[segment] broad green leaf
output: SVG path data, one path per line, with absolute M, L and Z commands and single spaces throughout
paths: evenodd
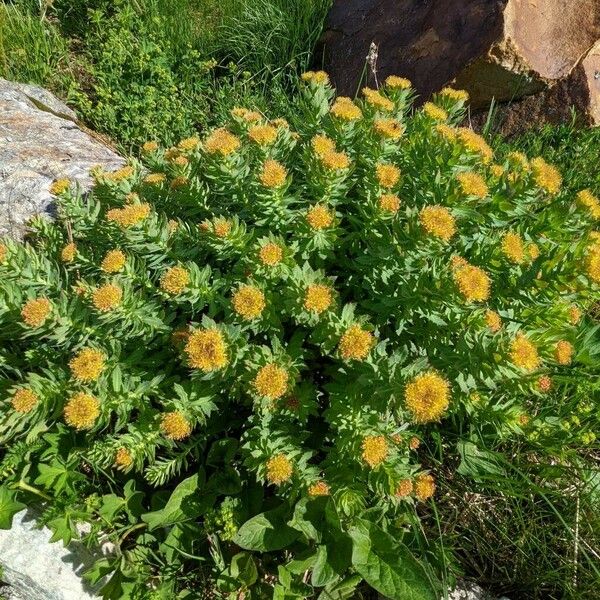
M 22 510 L 27 506 L 15 499 L 15 492 L 5 487 L 0 487 L 0 529 L 11 529 L 14 515 Z
M 242 552 L 235 555 L 232 559 L 230 569 L 231 576 L 247 587 L 251 586 L 258 580 L 258 572 L 251 554 L 246 552 Z
M 438 596 L 430 578 L 421 562 L 416 558 L 404 544 L 396 541 L 388 534 L 374 524 L 363 520 L 357 520 L 356 524 L 348 530 L 353 542 L 352 563 L 356 570 L 370 586 L 391 600 L 437 600 Z
M 317 550 L 317 555 L 315 563 L 313 567 L 311 578 L 311 584 L 316 587 L 323 587 L 336 581 L 339 577 L 328 560 L 329 548 L 325 545 L 320 545 Z
M 317 600 L 348 600 L 355 597 L 355 591 L 357 586 L 361 583 L 363 578 L 359 575 L 353 575 L 347 579 L 333 585 L 326 586 L 319 595 Z
M 237 545 L 246 550 L 252 550 L 264 552 L 283 549 L 289 545 L 299 537 L 299 532 L 287 525 L 285 517 L 288 510 L 288 506 L 284 504 L 276 509 L 262 513 L 252 518 L 240 527 L 233 540 Z

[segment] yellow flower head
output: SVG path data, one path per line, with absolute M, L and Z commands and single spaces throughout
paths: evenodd
M 470 128 L 462 127 L 457 129 L 457 136 L 460 141 L 466 150 L 480 155 L 484 163 L 490 163 L 493 158 L 493 151 L 482 136 L 476 133 Z
M 600 250 L 598 246 L 592 245 L 588 250 L 585 261 L 586 272 L 588 277 L 595 283 L 600 284 Z
M 259 255 L 260 262 L 264 265 L 269 266 L 275 266 L 281 262 L 283 258 L 283 250 L 281 246 L 275 243 L 269 242 L 260 248 Z
M 269 159 L 264 162 L 262 170 L 259 177 L 260 180 L 263 185 L 268 188 L 279 188 L 285 183 L 287 176 L 287 171 L 283 165 L 277 161 L 272 159 Z
M 178 266 L 170 268 L 161 276 L 160 283 L 161 289 L 165 292 L 172 295 L 177 295 L 184 291 L 190 282 L 189 272 L 185 268 Z
M 326 154 L 336 151 L 336 147 L 335 142 L 324 134 L 316 134 L 311 140 L 311 144 L 313 151 L 318 157 L 322 157 Z
M 391 164 L 380 163 L 376 165 L 376 173 L 377 179 L 380 185 L 384 188 L 391 188 L 395 186 L 398 182 L 400 178 L 400 170 L 395 166 Z
M 228 363 L 228 354 L 226 342 L 221 332 L 217 329 L 201 329 L 195 331 L 188 336 L 185 348 L 189 363 L 191 367 L 199 369 L 205 372 L 210 372 L 224 368 Z
M 57 196 L 63 193 L 69 189 L 71 183 L 69 179 L 63 178 L 54 181 L 51 185 L 49 189 L 50 193 Z
M 434 478 L 429 474 L 420 474 L 415 481 L 414 487 L 415 495 L 420 501 L 424 501 L 430 498 L 434 495 L 436 487 Z
M 573 325 L 577 325 L 580 321 L 582 317 L 582 313 L 578 306 L 574 305 L 572 305 L 569 309 L 569 322 Z
M 475 172 L 462 172 L 455 175 L 458 181 L 462 192 L 465 196 L 474 196 L 483 199 L 489 194 L 489 189 L 483 177 Z
M 325 311 L 331 306 L 333 299 L 332 289 L 328 285 L 318 284 L 313 284 L 308 286 L 305 297 L 304 304 L 305 309 L 320 314 Z
M 574 348 L 572 344 L 565 340 L 560 340 L 556 345 L 554 351 L 554 356 L 557 363 L 561 365 L 569 365 L 572 361 L 572 357 L 574 352 Z
M 522 334 L 518 334 L 513 340 L 510 347 L 510 354 L 511 362 L 518 367 L 528 371 L 532 371 L 538 368 L 541 362 L 535 345 L 531 342 Z
M 495 333 L 499 331 L 502 326 L 502 322 L 500 317 L 497 312 L 491 310 L 487 310 L 485 314 L 485 320 L 488 327 L 491 331 Z
M 550 165 L 540 157 L 538 157 L 531 160 L 531 166 L 535 183 L 543 190 L 550 194 L 557 194 L 560 190 L 562 182 L 562 176 L 556 167 Z
M 115 456 L 114 463 L 117 468 L 123 470 L 127 469 L 131 466 L 133 462 L 133 458 L 130 451 L 127 448 L 121 447 L 116 450 Z
M 178 156 L 173 159 L 172 163 L 178 166 L 185 166 L 189 164 L 189 160 L 187 157 L 183 156 Z M 155 183 L 161 183 L 165 181 L 165 179 L 156 177 L 158 178 L 153 178 L 155 179 Z M 162 175 L 160 174 L 152 174 L 155 175 Z M 148 183 L 152 183 L 153 182 L 149 182 L 145 181 Z
M 145 184 L 152 185 L 160 185 L 166 181 L 166 175 L 163 173 L 151 173 L 146 175 L 143 180 Z
M 532 242 L 527 245 L 526 250 L 528 256 L 531 261 L 535 261 L 540 255 L 540 253 L 539 246 L 535 243 Z
M 67 424 L 79 430 L 84 430 L 92 428 L 100 413 L 100 403 L 96 398 L 88 394 L 82 392 L 78 392 L 71 397 L 64 408 L 64 417 Z
M 227 156 L 235 152 L 240 148 L 241 144 L 240 140 L 234 135 L 225 129 L 223 128 L 218 128 L 211 133 L 204 143 L 204 149 L 209 154 L 218 154 L 222 156 Z
M 169 439 L 176 441 L 182 440 L 190 436 L 192 431 L 192 427 L 190 423 L 180 411 L 173 411 L 162 414 L 161 419 L 160 428 L 163 434 Z
M 489 299 L 491 281 L 488 275 L 481 268 L 471 265 L 467 265 L 454 270 L 453 275 L 454 280 L 461 293 L 467 301 L 474 302 L 480 302 Z
M 215 235 L 220 238 L 224 238 L 228 236 L 231 231 L 232 226 L 230 221 L 224 218 L 220 218 L 215 220 L 213 226 L 213 230 Z
M 149 154 L 153 153 L 157 151 L 159 147 L 157 142 L 155 141 L 146 141 L 142 146 L 142 152 L 145 154 Z
M 106 273 L 116 273 L 121 271 L 125 265 L 126 259 L 125 255 L 122 251 L 118 249 L 114 249 L 107 252 L 102 261 L 100 266 L 102 270 Z
M 122 290 L 119 286 L 112 284 L 107 284 L 96 289 L 93 293 L 92 299 L 94 307 L 101 312 L 107 312 L 119 306 L 121 302 L 123 294 Z
M 419 212 L 419 221 L 426 232 L 446 242 L 450 240 L 456 232 L 456 226 L 454 217 L 447 208 L 437 205 L 426 206 Z
M 270 484 L 279 485 L 288 481 L 291 479 L 293 472 L 293 466 L 290 460 L 283 454 L 277 454 L 269 459 L 266 464 L 266 478 Z
M 104 369 L 105 361 L 105 357 L 103 353 L 98 350 L 91 348 L 84 348 L 77 353 L 71 360 L 69 364 L 73 377 L 82 382 L 89 382 L 96 381 Z
M 285 369 L 274 363 L 269 363 L 261 368 L 258 372 L 253 381 L 253 386 L 258 394 L 263 397 L 273 400 L 277 399 L 285 395 L 288 389 L 289 374 Z
M 50 301 L 46 298 L 39 298 L 37 299 L 33 299 L 26 302 L 21 311 L 21 315 L 24 322 L 31 327 L 39 327 L 44 323 L 50 314 L 52 307 Z
M 330 496 L 330 486 L 324 481 L 319 481 L 310 485 L 308 489 L 308 495 L 312 497 L 325 496 Z
M 324 71 L 320 70 L 321 71 L 308 71 L 302 74 L 301 77 L 302 80 L 309 83 L 313 83 L 319 85 L 325 85 L 329 83 L 329 78 L 328 74 Z
M 116 208 L 112 209 L 107 212 L 107 218 L 110 222 L 114 222 L 124 228 L 128 228 L 140 223 L 148 217 L 150 213 L 150 205 L 146 203 L 137 204 L 133 203 L 121 208 Z
M 240 118 L 248 123 L 253 122 L 258 122 L 262 120 L 262 116 L 259 112 L 240 107 L 236 107 L 231 110 L 231 116 Z
M 395 495 L 396 497 L 401 498 L 409 496 L 413 491 L 413 482 L 409 479 L 402 479 L 398 484 L 396 488 Z
M 0 264 L 3 264 L 6 260 L 8 252 L 8 250 L 5 244 L 0 243 Z
M 341 96 L 337 98 L 331 107 L 330 112 L 337 119 L 344 121 L 353 121 L 362 118 L 362 111 L 350 98 Z
M 391 89 L 398 89 L 400 90 L 409 89 L 412 85 L 410 80 L 405 78 L 400 77 L 393 75 L 391 75 L 386 78 L 385 82 L 385 86 Z
M 375 343 L 374 337 L 372 333 L 363 329 L 359 324 L 353 324 L 345 331 L 340 340 L 338 349 L 341 356 L 344 360 L 364 360 L 367 356 Z
M 178 148 L 183 151 L 192 151 L 196 149 L 200 144 L 200 138 L 193 136 L 192 137 L 186 138 L 182 140 L 178 143 Z
M 258 287 L 251 285 L 242 285 L 233 295 L 232 300 L 233 310 L 245 320 L 252 320 L 258 318 L 262 313 L 266 305 L 265 297 L 263 293 Z
M 510 261 L 516 264 L 522 264 L 525 260 L 525 247 L 522 238 L 517 234 L 513 232 L 508 232 L 503 237 L 501 247 L 503 253 Z
M 394 107 L 394 103 L 390 100 L 386 98 L 379 92 L 370 88 L 366 87 L 362 91 L 363 94 L 367 103 L 374 108 L 380 110 L 387 112 L 393 111 Z
M 127 165 L 112 172 L 103 174 L 106 180 L 114 183 L 118 183 L 127 179 L 128 179 L 134 175 L 135 171 L 133 167 L 129 165 Z
M 332 212 L 325 206 L 317 204 L 309 209 L 306 216 L 308 222 L 311 228 L 317 230 L 325 229 L 329 227 L 333 224 L 334 216 Z
M 385 461 L 389 453 L 389 448 L 385 436 L 366 436 L 362 442 L 362 460 L 373 469 Z
M 460 90 L 448 87 L 444 87 L 439 93 L 440 96 L 447 98 L 455 102 L 460 102 L 464 103 L 468 102 L 469 98 L 469 94 L 464 90 Z
M 410 438 L 409 443 L 409 447 L 411 450 L 415 450 L 419 448 L 421 444 L 421 441 L 415 436 L 414 436 Z
M 545 393 L 549 391 L 552 387 L 552 381 L 550 377 L 546 375 L 542 375 L 539 379 L 538 378 L 537 385 L 540 391 Z
M 436 124 L 434 129 L 442 138 L 449 142 L 453 142 L 457 139 L 458 135 L 457 129 L 453 127 L 446 124 Z
M 419 374 L 408 383 L 405 389 L 405 403 L 407 408 L 412 415 L 414 423 L 425 423 L 439 420 L 448 407 L 450 399 L 450 383 L 444 378 L 433 371 L 429 371 L 424 373 Z
M 20 388 L 12 395 L 11 403 L 15 411 L 24 414 L 31 412 L 35 407 L 39 400 L 38 396 L 31 390 L 26 388 Z
M 505 173 L 505 170 L 503 166 L 498 164 L 494 164 L 490 166 L 490 171 L 494 177 L 499 178 Z
M 529 170 L 530 166 L 526 155 L 520 152 L 513 152 L 508 153 L 507 158 L 511 165 L 525 171 Z
M 404 132 L 404 126 L 398 121 L 394 119 L 375 119 L 373 126 L 375 132 L 382 137 L 388 139 L 399 139 Z
M 65 245 L 61 251 L 61 262 L 68 263 L 73 262 L 77 253 L 77 248 L 75 243 L 69 243 Z
M 426 102 L 423 106 L 423 113 L 429 118 L 435 121 L 446 121 L 448 118 L 448 113 L 442 108 L 438 106 L 431 102 Z
M 577 202 L 581 207 L 585 208 L 594 219 L 600 219 L 600 202 L 597 197 L 592 194 L 590 190 L 586 189 L 578 192 L 577 197 Z
M 333 171 L 340 170 L 344 170 L 348 168 L 350 164 L 350 160 L 346 154 L 342 152 L 336 152 L 332 151 L 324 154 L 320 157 L 321 159 L 321 163 L 329 170 Z
M 248 133 L 248 137 L 257 144 L 261 146 L 265 146 L 272 145 L 276 141 L 278 133 L 278 129 L 270 125 L 256 125 L 249 128 Z
M 397 195 L 389 194 L 382 194 L 379 199 L 379 208 L 384 212 L 390 213 L 394 214 L 398 212 L 400 205 L 400 200 Z

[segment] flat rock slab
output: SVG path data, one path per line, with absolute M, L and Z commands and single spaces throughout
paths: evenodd
M 29 510 L 25 510 L 15 515 L 11 530 L 0 530 L 0 567 L 2 567 L 2 583 L 8 585 L 0 588 L 0 594 L 12 600 L 92 600 L 98 598 L 92 589 L 86 587 L 79 576 L 92 565 L 96 558 L 81 544 L 73 543 L 66 549 L 61 542 L 49 543 L 52 533 L 47 527 L 39 529 L 35 519 L 37 514 Z
M 111 172 L 124 164 L 123 158 L 95 137 L 86 132 L 77 124 L 75 113 L 63 103 L 46 90 L 32 85 L 9 82 L 0 78 L 0 235 L 22 236 L 28 219 L 37 214 L 51 213 L 52 198 L 48 188 L 55 179 L 66 177 L 76 182 L 86 191 L 93 183 L 89 173 L 91 168 L 98 165 Z

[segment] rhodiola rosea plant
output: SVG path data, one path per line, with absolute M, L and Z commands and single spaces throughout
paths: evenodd
M 235 598 L 352 598 L 372 588 L 392 599 L 433 599 L 442 594 L 449 543 L 427 535 L 423 525 L 436 501 L 436 463 L 423 445 L 477 460 L 476 433 L 497 440 L 537 435 L 550 425 L 537 416 L 556 388 L 598 374 L 598 330 L 584 314 L 598 296 L 600 272 L 599 200 L 587 189 L 574 198 L 561 192 L 561 174 L 544 160 L 515 153 L 498 160 L 482 137 L 459 124 L 465 115 L 466 93 L 447 88 L 416 111 L 409 81 L 390 76 L 380 90 L 364 89 L 360 100 L 334 96 L 324 72 L 304 74 L 295 130 L 285 121 L 239 107 L 223 127 L 165 150 L 150 140 L 142 149 L 143 160 L 109 174 L 96 169 L 94 191 L 85 198 L 65 179 L 52 185 L 59 206 L 56 225 L 37 219 L 25 244 L 6 240 L 0 247 L 0 364 L 2 383 L 0 526 L 25 503 L 46 502 L 45 520 L 65 543 L 77 535 L 77 522 L 90 524 L 88 540 L 107 539 L 113 548 L 86 576 L 93 582 L 105 579 L 105 598 L 200 598 L 207 594 Z

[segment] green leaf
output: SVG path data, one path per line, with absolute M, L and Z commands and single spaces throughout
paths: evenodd
M 336 581 L 339 577 L 328 560 L 328 556 L 330 549 L 325 545 L 320 545 L 317 550 L 317 555 L 315 563 L 313 567 L 311 578 L 311 584 L 316 587 L 323 587 Z
M 22 510 L 26 507 L 23 503 L 15 500 L 15 492 L 5 487 L 0 487 L 0 529 L 11 529 L 14 515 Z
M 246 550 L 264 551 L 270 551 L 283 549 L 289 545 L 299 537 L 299 532 L 287 525 L 285 517 L 289 509 L 286 504 L 283 504 L 276 509 L 262 513 L 252 518 L 242 525 L 236 534 L 233 540 L 237 545 Z
M 354 575 L 334 585 L 328 585 L 320 594 L 317 600 L 347 600 L 354 597 L 356 588 L 362 581 L 362 577 L 359 575 Z
M 258 577 L 258 572 L 252 556 L 246 552 L 242 552 L 235 555 L 232 559 L 230 569 L 231 576 L 243 584 L 244 586 L 249 587 L 257 581 Z
M 356 524 L 348 530 L 353 542 L 352 561 L 354 567 L 370 586 L 391 600 L 437 600 L 438 596 L 430 578 L 422 563 L 415 557 L 405 545 L 396 541 L 388 534 L 374 524 L 363 520 L 357 520 Z

